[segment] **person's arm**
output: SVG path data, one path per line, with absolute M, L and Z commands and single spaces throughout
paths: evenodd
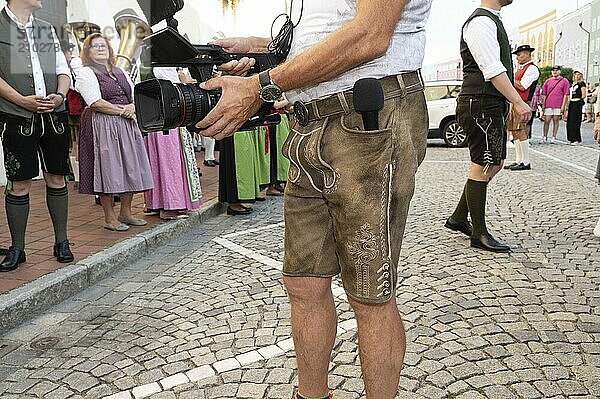
M 130 112 L 131 116 L 134 115 L 129 111 L 128 111 L 122 106 L 112 104 L 107 101 L 102 99 L 99 83 L 93 71 L 89 67 L 85 67 L 80 70 L 80 72 L 76 82 L 76 90 L 80 93 L 82 97 L 93 111 L 111 115 L 125 116 L 125 112 Z
M 532 85 L 532 84 L 538 80 L 540 73 L 538 69 L 534 65 L 530 65 L 527 69 L 521 80 L 515 80 L 515 87 L 522 91 L 529 89 Z
M 531 107 L 522 100 L 508 76 L 507 71 L 501 61 L 501 51 L 497 36 L 497 28 L 491 18 L 485 17 L 477 17 L 470 21 L 464 32 L 464 38 L 475 60 L 484 76 L 485 80 L 490 81 L 495 88 L 510 102 L 513 104 L 515 110 L 520 116 L 522 122 L 528 121 L 531 117 Z
M 60 107 L 64 102 L 68 91 L 71 86 L 71 72 L 70 70 L 64 54 L 61 50 L 59 41 L 53 27 L 52 29 L 52 33 L 56 55 L 55 69 L 58 78 L 57 93 L 47 93 L 47 99 L 53 104 L 54 108 Z
M 582 97 L 582 101 L 584 101 L 587 97 L 587 89 L 584 85 L 581 89 Z
M 392 35 L 408 0 L 357 0 L 355 18 L 328 36 L 324 40 L 290 60 L 272 70 L 270 74 L 272 80 L 284 91 L 317 84 L 339 75 L 357 66 L 381 56 L 386 53 Z M 204 130 L 203 135 L 221 139 L 231 135 L 251 116 L 260 108 L 261 104 L 258 94 L 260 87 L 257 75 L 246 78 L 235 76 L 221 76 L 203 83 L 201 87 L 207 90 L 222 89 L 222 97 L 215 107 L 197 126 Z
M 23 96 L 5 81 L 4 79 L 0 78 L 0 97 L 1 97 L 18 106 L 31 112 L 38 113 L 50 112 L 53 108 L 43 97 L 34 95 L 28 96 Z

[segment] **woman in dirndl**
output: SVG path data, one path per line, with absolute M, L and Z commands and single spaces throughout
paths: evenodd
M 85 39 L 81 56 L 83 65 L 76 83 L 76 88 L 88 105 L 81 116 L 81 125 L 79 149 L 80 167 L 80 184 L 79 191 L 84 194 L 99 195 L 105 218 L 104 228 L 114 231 L 126 231 L 131 226 L 143 226 L 147 221 L 133 217 L 131 206 L 134 193 L 143 192 L 153 187 L 152 176 L 143 138 L 135 119 L 135 110 L 133 102 L 133 84 L 127 74 L 119 68 L 114 66 L 114 52 L 107 38 L 98 33 L 94 33 Z M 117 193 L 122 201 L 118 217 L 113 208 L 113 197 Z

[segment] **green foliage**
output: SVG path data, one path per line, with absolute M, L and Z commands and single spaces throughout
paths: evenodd
M 541 87 L 549 77 L 551 77 L 551 66 L 548 66 L 540 68 L 540 76 L 539 83 Z M 573 69 L 571 68 L 565 67 L 561 67 L 561 74 L 562 76 L 567 78 L 571 83 L 572 81 Z

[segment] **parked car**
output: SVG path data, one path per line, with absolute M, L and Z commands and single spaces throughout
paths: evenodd
M 449 147 L 461 147 L 466 146 L 466 136 L 463 130 L 459 125 L 455 116 L 457 98 L 461 88 L 462 81 L 432 81 L 425 84 L 425 95 L 427 103 L 429 116 L 429 131 L 428 138 L 442 138 Z

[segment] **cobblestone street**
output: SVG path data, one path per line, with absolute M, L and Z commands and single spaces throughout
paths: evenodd
M 600 214 L 600 191 L 593 176 L 600 151 L 588 141 L 585 146 L 533 144 L 531 172 L 501 172 L 490 185 L 487 220 L 491 232 L 514 247 L 511 254 L 496 254 L 470 249 L 468 239 L 442 227 L 460 196 L 468 168 L 468 150 L 431 146 L 419 174 L 403 247 L 399 273 L 398 302 L 407 330 L 408 347 L 397 398 L 493 398 L 600 398 L 600 240 L 591 234 Z M 269 198 L 251 217 L 216 217 L 33 320 L 0 336 L 0 399 L 48 398 L 170 399 L 255 398 L 289 399 L 296 380 L 288 301 L 281 282 L 280 268 L 283 255 L 283 200 Z M 353 314 L 338 283 L 333 282 L 339 318 L 338 336 L 331 362 L 330 383 L 335 399 L 364 398 Z

